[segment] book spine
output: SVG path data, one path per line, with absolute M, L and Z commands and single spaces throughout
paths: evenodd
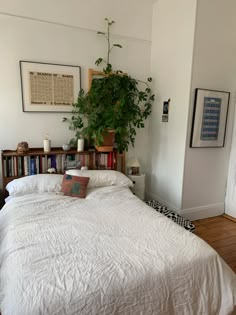
M 51 158 L 51 168 L 53 168 L 57 169 L 56 156 L 57 155 L 52 155 Z
M 27 175 L 25 176 L 29 175 L 28 168 L 28 157 L 26 156 L 24 156 L 24 175 Z
M 20 166 L 21 161 L 21 157 L 17 157 L 18 161 L 18 171 L 17 169 L 18 176 L 21 176 L 21 164 Z
M 30 160 L 30 175 L 35 175 L 35 161 L 34 157 L 31 157 Z
M 5 157 L 3 160 L 3 164 L 4 176 L 7 177 L 7 160 Z
M 108 154 L 104 154 L 104 164 L 106 169 L 108 169 Z
M 51 168 L 51 156 L 48 156 L 47 159 L 47 169 Z
M 62 164 L 62 172 L 63 174 L 65 170 L 65 166 L 66 156 L 64 153 L 61 158 Z
M 10 176 L 14 176 L 14 157 L 11 157 L 10 160 Z
M 39 166 L 40 162 L 39 156 L 36 156 L 35 161 L 35 172 L 36 174 L 40 174 L 40 164 Z
M 62 161 L 61 157 L 62 159 L 61 155 L 57 155 L 56 158 L 56 167 L 57 173 L 61 173 L 62 171 Z
M 14 164 L 14 176 L 18 176 L 18 165 L 17 156 L 14 156 L 13 158 L 14 162 L 13 160 Z

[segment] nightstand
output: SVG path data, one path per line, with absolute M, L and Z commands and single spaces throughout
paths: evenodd
M 131 187 L 131 191 L 139 198 L 142 200 L 144 200 L 145 194 L 145 174 L 140 174 L 142 175 L 128 175 L 128 176 L 132 181 L 134 183 L 134 187 Z

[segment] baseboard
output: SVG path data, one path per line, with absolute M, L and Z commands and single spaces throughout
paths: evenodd
M 236 223 L 236 218 L 233 217 L 227 214 L 224 214 L 223 217 L 225 217 L 225 218 L 230 220 Z
M 211 217 L 218 216 L 224 214 L 224 203 L 217 203 L 219 204 L 215 204 L 204 206 L 194 208 L 184 209 L 179 213 L 182 215 L 186 218 L 192 221 L 194 220 L 203 219 Z
M 205 218 L 217 216 L 224 214 L 224 203 L 220 203 L 203 206 L 180 210 L 181 209 L 176 209 L 175 207 L 159 197 L 160 196 L 158 196 L 152 193 L 148 192 L 146 194 L 147 200 L 157 200 L 178 213 L 187 219 L 188 219 L 192 221 Z

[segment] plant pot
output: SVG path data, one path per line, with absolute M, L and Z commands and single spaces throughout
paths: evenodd
M 109 152 L 113 151 L 113 148 L 115 136 L 115 131 L 113 130 L 106 130 L 108 131 L 103 134 L 103 142 L 101 146 L 99 146 L 95 145 L 96 150 L 102 152 Z
M 78 139 L 77 142 L 77 152 L 81 152 L 84 151 L 84 139 Z

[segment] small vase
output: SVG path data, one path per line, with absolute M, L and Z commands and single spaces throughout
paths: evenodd
M 77 151 L 80 152 L 84 151 L 84 139 L 78 139 L 77 144 Z

